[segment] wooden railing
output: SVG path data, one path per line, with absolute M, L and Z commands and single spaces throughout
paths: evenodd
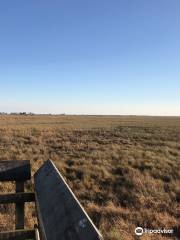
M 51 160 L 47 160 L 43 165 L 34 175 L 34 192 L 24 192 L 24 182 L 31 178 L 30 161 L 0 161 L 0 181 L 16 181 L 16 193 L 8 193 L 0 195 L 0 204 L 4 204 L 15 203 L 16 207 L 15 213 L 16 217 L 15 226 L 15 231 L 0 232 L 0 240 L 23 240 L 27 239 L 46 240 L 98 240 L 103 238 L 73 193 L 56 167 Z M 34 229 L 28 230 L 24 230 L 24 203 L 35 201 L 38 221 L 38 226 L 34 226 Z
M 24 203 L 27 202 L 31 202 L 35 201 L 35 195 L 33 192 L 25 193 L 24 190 L 24 184 L 26 180 L 30 180 L 31 179 L 31 175 L 30 162 L 28 161 L 0 161 L 0 181 L 15 181 L 16 191 L 15 193 L 9 193 L 1 194 L 0 197 L 0 204 L 6 204 L 15 203 L 15 231 L 1 232 L 0 233 L 0 240 L 12 240 L 31 239 L 35 239 L 35 231 L 33 230 L 24 230 Z

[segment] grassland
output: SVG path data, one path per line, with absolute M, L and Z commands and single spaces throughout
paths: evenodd
M 180 118 L 156 117 L 81 116 L 0 116 L 0 160 L 19 159 L 31 159 L 32 169 L 33 174 L 45 160 L 52 159 L 66 179 L 80 201 L 104 236 L 105 240 L 128 240 L 135 239 L 134 231 L 135 227 L 140 226 L 154 229 L 159 228 L 173 228 L 175 232 L 174 236 L 152 235 L 144 235 L 140 238 L 144 240 L 155 239 L 180 239 L 179 225 L 180 181 Z M 3 206 L 0 207 L 0 230 L 12 229 L 14 224 L 12 217 L 13 206 Z M 34 206 L 27 203 L 26 212 L 26 227 L 32 227 L 36 220 Z M 13 191 L 13 186 L 9 183 L 4 184 L 0 183 L 0 192 Z M 29 182 L 26 186 L 26 190 L 32 190 L 33 184 Z

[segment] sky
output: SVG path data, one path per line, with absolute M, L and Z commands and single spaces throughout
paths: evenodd
M 2 0 L 0 4 L 0 112 L 18 112 L 22 111 L 40 113 L 94 114 L 141 115 L 180 115 L 180 0 L 174 0 L 110 0 L 48 0 L 31 0 L 27 1 L 21 0 L 14 1 Z

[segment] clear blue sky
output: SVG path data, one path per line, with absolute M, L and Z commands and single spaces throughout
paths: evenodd
M 81 114 L 139 114 L 162 115 L 180 115 L 180 0 L 153 0 L 149 1 L 141 0 L 75 0 L 37 0 L 19 0 L 15 1 L 4 0 L 0 2 L 0 111 L 24 111 Z

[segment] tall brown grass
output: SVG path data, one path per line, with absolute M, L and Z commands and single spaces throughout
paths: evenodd
M 141 239 L 176 239 L 180 238 L 178 215 L 180 196 L 179 159 L 180 161 L 180 118 L 146 117 L 90 116 L 0 116 L 0 159 L 6 160 L 13 159 L 31 159 L 32 169 L 33 174 L 45 160 L 52 159 L 66 179 L 80 201 L 104 236 L 108 240 L 126 240 L 135 239 L 134 229 L 138 226 L 150 228 L 172 228 L 176 231 L 173 236 L 153 235 L 143 235 Z M 0 207 L 0 231 L 14 228 L 14 221 L 12 218 L 12 211 L 14 211 L 14 206 L 6 206 L 4 205 Z M 27 204 L 26 211 L 26 227 L 32 227 L 36 220 L 35 215 L 35 210 L 33 204 Z M 13 191 L 13 186 L 9 183 L 4 184 L 0 183 L 0 192 Z M 30 182 L 25 185 L 27 190 L 33 190 L 33 183 Z

